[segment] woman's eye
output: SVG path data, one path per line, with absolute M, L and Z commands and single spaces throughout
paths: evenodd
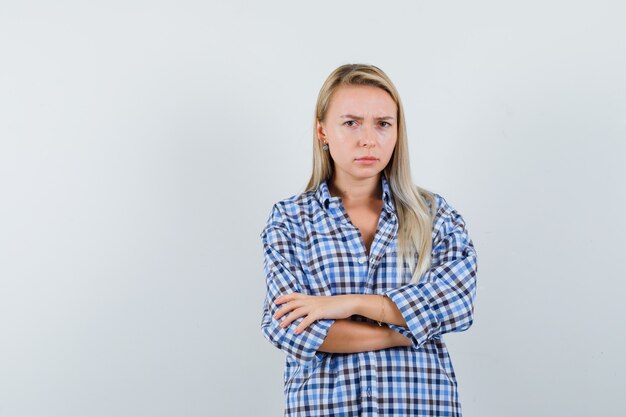
M 353 120 L 349 120 L 344 123 L 344 124 L 350 127 L 354 126 L 357 123 Z
M 391 125 L 391 124 L 385 121 L 383 121 L 380 123 L 382 127 L 390 127 Z

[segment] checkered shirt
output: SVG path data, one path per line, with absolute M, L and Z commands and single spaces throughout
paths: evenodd
M 472 325 L 476 290 L 477 255 L 463 218 L 443 197 L 435 193 L 437 208 L 433 224 L 432 268 L 424 274 L 418 284 L 410 283 L 411 273 L 399 274 L 397 266 L 397 239 L 398 221 L 387 178 L 381 173 L 384 203 L 369 256 L 357 228 L 353 225 L 339 197 L 331 197 L 326 180 L 316 190 L 299 194 L 276 203 L 260 236 L 263 242 L 266 289 L 261 326 L 264 337 L 272 344 L 286 353 L 284 376 L 285 416 L 462 416 L 455 374 L 448 351 L 442 337 L 444 333 L 465 331 Z M 317 352 L 334 320 L 328 319 L 317 320 L 297 336 L 293 331 L 304 318 L 299 318 L 284 329 L 279 326 L 279 320 L 272 317 L 280 307 L 273 302 L 278 296 L 293 292 L 315 295 L 364 294 L 384 294 L 394 301 L 409 327 L 387 325 L 412 340 L 412 346 L 346 354 Z M 374 322 L 366 317 L 355 315 L 352 320 Z

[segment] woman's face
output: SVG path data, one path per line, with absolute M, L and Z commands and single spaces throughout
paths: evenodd
M 324 120 L 317 123 L 317 134 L 320 141 L 328 143 L 330 154 L 334 162 L 336 174 L 346 179 L 359 179 L 368 178 L 378 174 L 384 169 L 390 159 L 397 140 L 397 107 L 391 96 L 381 88 L 370 86 L 341 86 L 334 91 Z

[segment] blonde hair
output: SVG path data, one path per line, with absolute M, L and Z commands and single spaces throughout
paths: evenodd
M 397 105 L 397 141 L 391 159 L 383 171 L 388 179 L 394 200 L 398 219 L 398 264 L 401 268 L 408 267 L 411 272 L 411 283 L 418 283 L 421 276 L 431 267 L 432 231 L 433 216 L 436 211 L 436 201 L 433 193 L 414 184 L 411 175 L 406 128 L 403 107 L 397 90 L 386 74 L 376 66 L 363 64 L 347 64 L 339 67 L 330 74 L 322 86 L 318 96 L 315 112 L 313 143 L 313 165 L 312 174 L 305 191 L 315 191 L 324 180 L 330 179 L 333 173 L 334 163 L 329 152 L 323 150 L 322 145 L 316 134 L 316 123 L 324 121 L 332 95 L 338 87 L 349 85 L 363 85 L 381 88 L 389 94 Z

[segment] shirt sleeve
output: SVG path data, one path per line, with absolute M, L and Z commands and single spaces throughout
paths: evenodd
M 285 222 L 285 217 L 279 209 L 278 205 L 274 205 L 266 226 L 261 233 L 264 253 L 264 267 L 266 282 L 266 296 L 264 302 L 262 321 L 262 333 L 269 342 L 292 357 L 303 366 L 307 366 L 325 355 L 317 351 L 327 335 L 329 328 L 336 321 L 332 319 L 323 319 L 315 321 L 299 334 L 295 334 L 295 329 L 304 318 L 300 317 L 284 329 L 279 326 L 279 321 L 273 317 L 281 305 L 274 304 L 276 297 L 294 292 L 303 293 L 304 272 L 296 255 L 295 246 L 291 232 Z
M 438 196 L 439 206 L 433 222 L 433 243 L 431 267 L 421 278 L 418 284 L 410 283 L 382 293 L 396 304 L 409 327 L 390 325 L 388 326 L 412 340 L 414 348 L 418 348 L 430 338 L 439 338 L 443 333 L 464 331 L 473 324 L 474 301 L 476 292 L 477 256 L 473 243 L 468 234 L 464 220 L 460 214 L 445 201 L 442 196 Z

